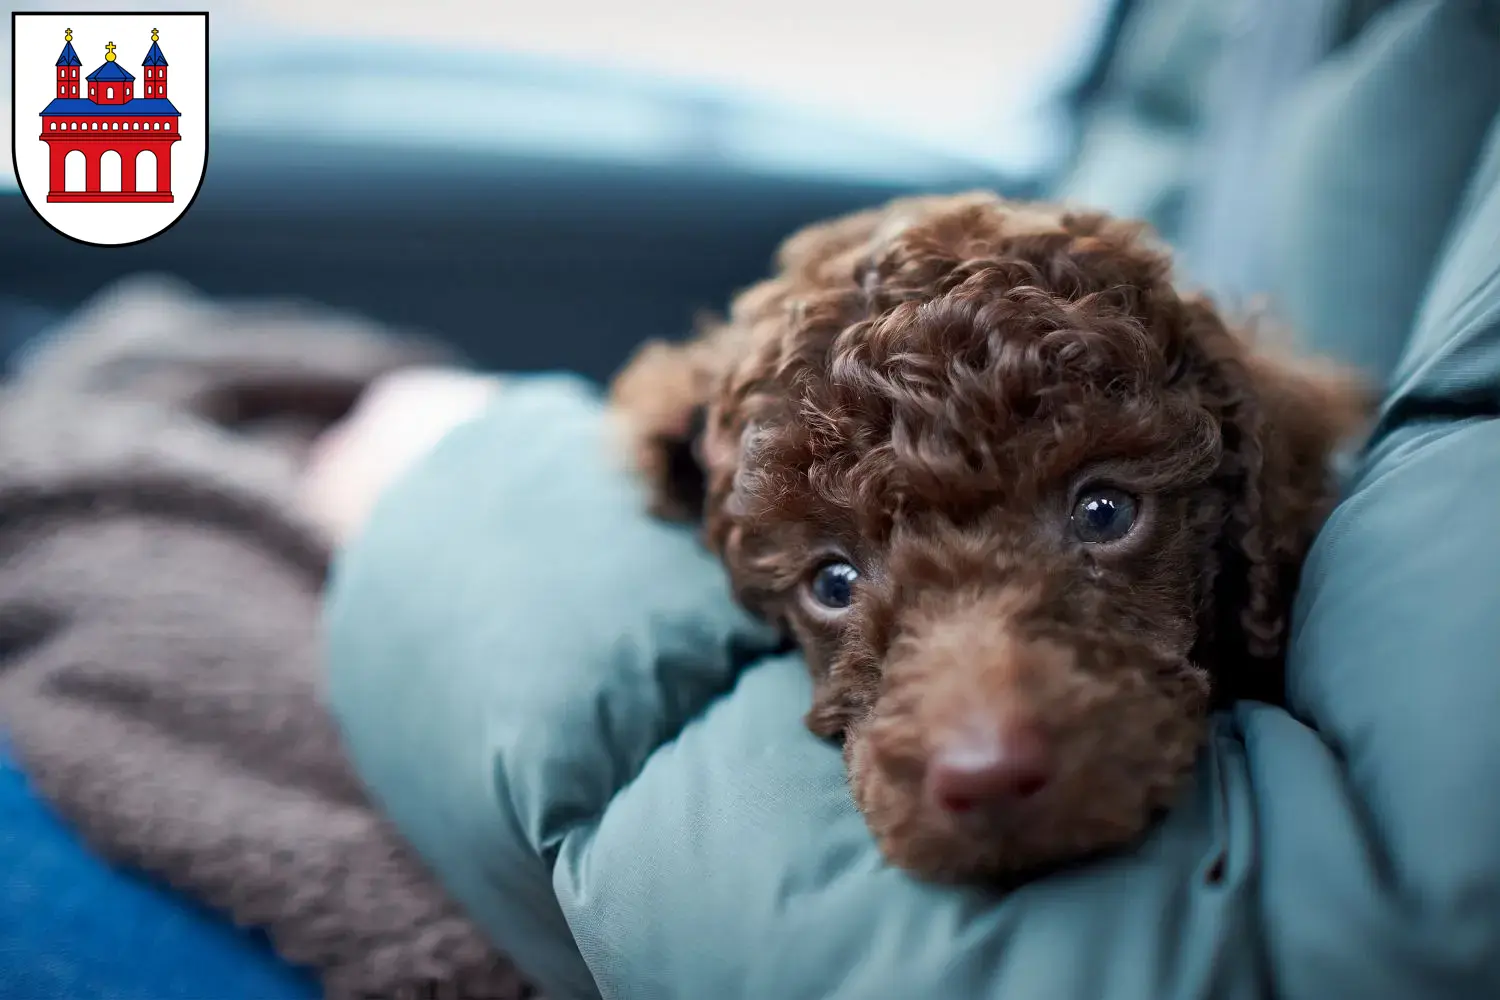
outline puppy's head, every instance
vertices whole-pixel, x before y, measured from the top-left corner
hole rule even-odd
[[[817,677],[811,728],[844,738],[854,794],[889,859],[932,878],[1006,878],[1130,841],[1177,795],[1198,751],[1214,697],[1276,696],[1289,600],[1300,562],[1330,503],[1329,453],[1364,420],[1364,395],[1348,378],[1275,362],[1229,332],[1209,305],[1176,292],[1166,260],[1135,227],[1100,216],[1013,206],[984,195],[902,202],[799,234],[784,248],[779,275],[741,296],[727,325],[740,349],[717,382],[697,452],[707,471],[706,529],[747,605],[795,632]]]

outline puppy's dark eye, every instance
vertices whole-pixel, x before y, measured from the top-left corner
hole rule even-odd
[[[1071,513],[1071,524],[1073,532],[1080,541],[1091,544],[1107,543],[1119,540],[1127,534],[1135,522],[1137,514],[1137,503],[1134,497],[1119,490],[1110,488],[1093,488],[1080,494]]]
[[[852,602],[854,585],[859,576],[858,570],[848,562],[834,561],[823,564],[813,575],[810,585],[811,594],[815,601],[826,608],[834,610],[841,610],[849,607]]]

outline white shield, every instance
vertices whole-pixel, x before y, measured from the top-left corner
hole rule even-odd
[[[15,178],[37,216],[63,235],[93,245],[122,246],[140,242],[164,232],[191,207],[201,185],[207,161],[208,127],[208,13],[165,13],[13,14],[12,144]]]

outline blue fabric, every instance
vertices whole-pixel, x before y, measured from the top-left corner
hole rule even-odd
[[[23,776],[0,745],[0,997],[10,1000],[307,1000],[322,995],[313,977],[283,964],[262,939],[140,877],[114,869],[92,854],[31,792]]]

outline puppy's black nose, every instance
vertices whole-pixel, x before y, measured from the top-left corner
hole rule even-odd
[[[1053,773],[1049,749],[1045,738],[1035,725],[1018,721],[985,720],[967,725],[939,744],[928,763],[926,773],[927,792],[936,805],[948,812],[963,813],[982,808],[1015,805],[1040,793],[1051,780]]]

